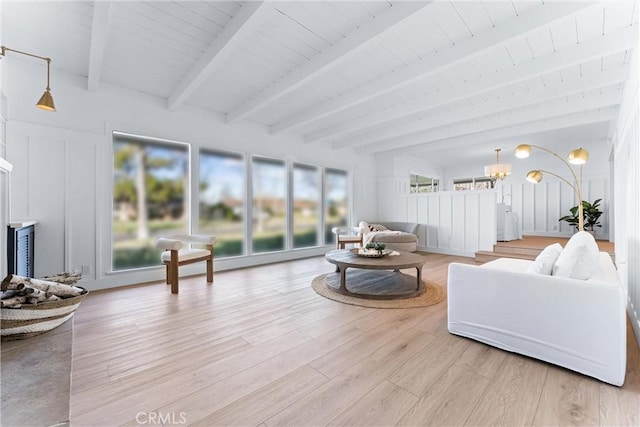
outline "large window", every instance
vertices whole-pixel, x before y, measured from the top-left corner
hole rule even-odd
[[[439,187],[439,180],[435,178],[427,177],[415,174],[410,174],[410,193],[438,192]]]
[[[244,254],[244,246],[245,191],[246,187],[245,176],[245,164],[243,155],[201,150],[199,164],[199,232],[216,235],[217,240],[215,251],[216,257],[240,256]]]
[[[494,182],[491,178],[483,177],[478,178],[471,178],[457,179],[453,181],[454,186],[453,187],[454,191],[469,190],[474,190],[489,189],[494,188]]]
[[[183,234],[188,232],[189,202],[188,198],[189,168],[188,164],[189,154],[188,145],[142,138],[126,134],[114,132],[113,146],[114,152],[112,243],[112,270],[120,270],[159,265],[160,251],[154,247],[155,237],[173,234]]]
[[[331,244],[335,243],[335,237],[331,230],[334,227],[348,225],[348,176],[345,171],[332,169],[325,169],[325,192],[324,196],[325,204],[325,244]]]
[[[194,233],[216,235],[215,257],[220,258],[317,247],[336,243],[331,228],[349,225],[349,180],[347,171],[326,168],[276,159],[201,148],[197,154],[198,176],[191,176],[189,144],[114,132],[113,137],[112,225],[111,266],[113,271],[159,266],[161,250],[155,248],[155,238]],[[190,213],[192,196],[197,200],[197,212]]]
[[[254,156],[252,163],[253,218],[252,237],[252,248],[254,253],[277,251],[284,250],[287,233],[287,175],[284,161]]]
[[[318,230],[321,223],[321,183],[319,171],[317,167],[298,164],[293,164],[293,248],[301,248],[319,245],[319,235]]]

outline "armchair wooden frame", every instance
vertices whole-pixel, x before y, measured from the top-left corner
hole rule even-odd
[[[363,241],[363,236],[360,231],[359,227],[333,227],[332,231],[336,236],[336,249],[344,249],[346,244],[357,244],[362,245]]]
[[[171,285],[171,293],[176,295],[179,291],[179,267],[185,265],[200,262],[206,262],[206,275],[208,284],[214,281],[213,267],[214,247],[216,240],[215,236],[193,235],[182,235],[169,238],[157,238],[155,247],[166,250],[161,259],[166,269],[166,283]],[[201,249],[183,248],[185,243],[189,244],[192,243],[204,245],[206,249]]]

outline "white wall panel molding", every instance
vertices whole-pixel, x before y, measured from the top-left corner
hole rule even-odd
[[[394,191],[395,186],[387,178],[386,185],[378,185],[378,195],[379,205],[378,220],[385,221],[415,222],[420,225],[418,233],[419,238],[418,243],[420,250],[431,252],[472,257],[477,250],[491,250],[496,238],[496,194],[492,191],[439,192],[433,193],[401,194]]]
[[[375,98],[440,72],[449,67],[479,56],[496,47],[539,27],[544,26],[570,15],[592,5],[592,3],[562,2],[549,2],[530,11],[526,18],[516,17],[497,26],[486,32],[478,34],[473,37],[460,40],[453,46],[423,59],[416,64],[401,70],[389,74],[385,77],[371,83],[363,85],[332,100],[291,117],[287,118],[272,126],[273,131],[280,131],[311,122]]]
[[[619,276],[627,291],[627,309],[637,341],[640,343],[640,225],[638,221],[638,213],[640,209],[640,109],[639,96],[640,88],[638,72],[640,65],[637,49],[631,58],[632,66],[630,81],[626,85],[623,99],[614,134],[614,165],[613,172],[614,176],[615,254],[615,258]]]

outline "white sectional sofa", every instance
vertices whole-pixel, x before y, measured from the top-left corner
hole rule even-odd
[[[503,258],[479,266],[455,263],[449,264],[448,287],[448,328],[450,333],[470,338],[509,351],[525,355],[561,366],[618,386],[624,383],[626,367],[626,316],[624,291],[612,260],[607,253],[599,252],[596,256],[593,271],[586,280],[530,272],[535,261]]]
[[[380,222],[373,224],[364,221],[360,221],[358,228],[363,237],[364,244],[372,242],[384,243],[387,249],[408,252],[415,252],[417,248],[419,224],[406,222]],[[385,229],[378,231],[372,231],[370,228],[376,229],[381,226]]]

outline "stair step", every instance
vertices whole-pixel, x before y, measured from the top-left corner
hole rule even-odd
[[[493,247],[493,251],[505,254],[531,255],[535,258],[543,249],[537,248],[526,247],[508,246],[503,246],[499,244],[495,244]]]
[[[500,252],[480,251],[475,252],[475,262],[487,262],[492,261],[496,259],[503,258],[510,258],[530,260],[534,260],[537,255],[532,255]]]

